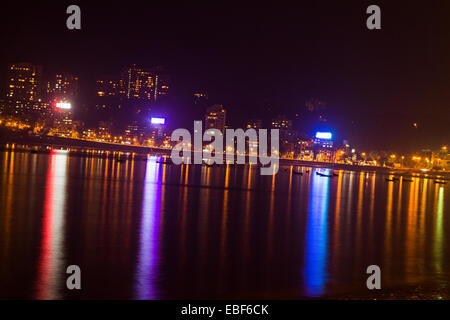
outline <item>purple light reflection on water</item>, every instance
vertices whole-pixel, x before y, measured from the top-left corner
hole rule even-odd
[[[138,258],[135,279],[135,289],[136,299],[145,300],[158,299],[159,295],[156,286],[159,258],[159,221],[161,200],[160,197],[161,186],[159,183],[159,170],[160,164],[156,163],[156,159],[149,159],[147,163],[143,193],[142,208],[142,214],[140,226],[140,232]]]

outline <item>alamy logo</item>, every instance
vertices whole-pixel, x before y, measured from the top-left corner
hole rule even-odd
[[[366,25],[369,30],[377,30],[381,29],[381,10],[379,6],[375,5],[371,5],[367,8],[366,13],[371,15],[366,19]]]
[[[366,273],[371,275],[367,278],[366,285],[369,290],[377,289],[381,289],[381,270],[379,266],[377,265],[371,265],[367,267]]]
[[[258,132],[252,128],[246,130],[240,129],[225,129],[225,150],[224,147],[224,135],[219,129],[207,129],[203,134],[202,125],[202,121],[194,121],[194,142],[192,146],[191,134],[189,130],[181,128],[174,130],[171,136],[171,141],[175,141],[179,142],[173,148],[171,154],[171,158],[174,164],[190,163],[201,164],[205,161],[211,164],[219,164],[230,163],[245,164],[247,157],[250,164],[258,164],[258,159],[261,166],[261,175],[273,175],[277,173],[279,168],[279,129],[270,129],[270,136],[267,129],[259,129]],[[270,137],[270,155],[268,152],[269,148],[268,143],[269,135]],[[203,142],[211,142],[204,147]]]
[[[81,28],[81,10],[79,6],[75,5],[71,5],[67,7],[66,12],[68,14],[72,14],[67,18],[66,23],[66,25],[69,30],[75,30],[73,29],[80,30]]]
[[[66,273],[71,275],[66,279],[66,285],[69,290],[77,289],[81,289],[81,270],[79,266],[77,265],[71,265],[67,267],[66,272]]]

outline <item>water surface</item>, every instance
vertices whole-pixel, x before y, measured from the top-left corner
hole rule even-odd
[[[55,151],[48,155],[13,152],[0,152],[0,298],[53,299],[75,298],[90,299],[176,299],[257,298],[282,299],[367,297],[448,298],[450,278],[450,247],[449,190],[448,185],[437,185],[431,179],[415,178],[411,181],[388,182],[385,175],[366,172],[338,171],[338,177],[329,178],[316,175],[314,168],[302,168],[304,175],[294,174],[290,167],[282,167],[276,176],[261,176],[257,166],[229,166],[212,167],[193,165],[176,166],[157,163],[154,158],[122,162],[92,157],[77,157]],[[374,264],[380,266],[382,273],[382,290],[375,293],[366,288],[366,267]],[[82,290],[66,290],[66,267],[73,264],[80,266],[82,273]]]

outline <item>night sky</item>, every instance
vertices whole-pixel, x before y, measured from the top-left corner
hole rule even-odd
[[[191,115],[187,102],[195,90],[206,90],[212,103],[222,103],[228,111],[231,127],[242,127],[244,119],[270,117],[280,113],[291,117],[304,111],[305,98],[316,97],[327,101],[327,124],[339,138],[347,138],[356,145],[367,148],[398,149],[437,147],[450,141],[450,6],[444,1],[378,1],[297,1],[296,5],[271,2],[270,6],[260,2],[244,4],[214,1],[199,5],[189,2],[179,4],[148,0],[144,2],[125,1],[117,2],[57,2],[33,1],[28,4],[4,1],[0,6],[1,47],[0,56],[2,96],[4,92],[7,63],[25,61],[44,66],[47,72],[68,71],[79,75],[81,90],[90,91],[95,79],[104,75],[117,75],[121,69],[133,63],[147,67],[164,64],[170,75],[172,95],[167,107],[191,122],[198,115]],[[371,4],[380,5],[382,13],[382,30],[369,31],[366,27],[366,7]],[[82,29],[75,31],[66,29],[66,7],[71,4],[79,4],[82,14]],[[415,121],[420,125],[416,130],[412,125]]]

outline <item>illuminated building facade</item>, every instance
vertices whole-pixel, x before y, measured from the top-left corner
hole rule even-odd
[[[247,122],[246,127],[247,129],[252,128],[256,130],[262,129],[262,120],[258,119],[249,119]]]
[[[193,94],[194,98],[194,103],[196,104],[201,103],[208,100],[208,95],[204,92],[197,92]]]
[[[152,141],[149,143],[153,145],[161,143],[165,140],[166,134],[166,118],[162,117],[151,117],[149,122],[150,122],[149,126],[148,127],[148,138]]]
[[[80,126],[77,121],[74,121],[72,112],[69,110],[56,110],[54,114],[52,130],[51,129],[50,135],[53,135],[63,137],[78,138],[78,133],[77,128]]]
[[[6,112],[12,115],[23,115],[36,109],[35,103],[41,102],[42,68],[28,63],[17,63],[9,66],[8,71],[7,94],[7,105]]]
[[[96,99],[95,100],[96,110],[105,110],[110,111],[113,109],[120,109],[121,102],[119,98],[125,96],[125,90],[121,88],[121,81],[117,79],[108,78],[104,78],[96,81],[95,86]]]
[[[128,99],[151,100],[155,101],[162,97],[167,95],[169,90],[169,80],[162,67],[158,67],[148,70],[136,67],[136,65],[132,65],[131,67],[123,71],[119,83],[119,94],[123,94]]]
[[[300,160],[314,161],[314,139],[310,138],[301,138],[299,139],[298,139],[295,152],[296,152],[296,156],[295,157]]]
[[[65,74],[57,73],[54,78],[47,83],[47,92],[50,101],[72,101],[76,97],[78,90],[78,77],[70,74]]]
[[[332,133],[328,132],[317,132],[315,136],[314,142],[314,146],[315,160],[319,161],[330,162],[334,162],[335,158],[335,150],[333,146],[334,142]]]
[[[96,83],[96,92],[97,96],[102,97],[114,97],[119,95],[120,94],[119,89],[119,81],[111,80],[110,78],[109,80],[103,79],[105,80],[97,80]]]
[[[120,77],[104,78],[96,81],[96,110],[104,110],[119,109],[130,110],[137,114],[146,110],[150,103],[156,101],[165,96],[169,93],[169,79],[162,67],[158,67],[151,69],[144,69],[133,65],[120,73]]]
[[[278,116],[278,117],[272,120],[272,128],[274,129],[287,130],[291,130],[292,128],[292,121],[288,119],[284,116]]]
[[[226,123],[226,111],[222,105],[217,104],[212,106],[206,110],[205,121],[205,130],[214,128],[219,130],[223,133],[225,133]]]
[[[292,158],[294,157],[296,148],[296,142],[298,138],[298,134],[297,131],[293,130],[293,125],[292,120],[288,119],[283,115],[281,115],[276,118],[272,120],[271,125],[272,129],[279,129],[280,147],[280,152],[283,157]]]

